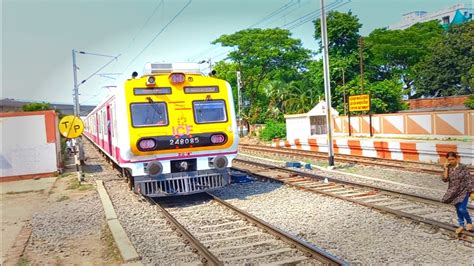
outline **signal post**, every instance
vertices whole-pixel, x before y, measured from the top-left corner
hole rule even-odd
[[[84,125],[82,121],[79,117],[70,115],[62,118],[59,123],[58,127],[61,135],[68,139],[75,139],[74,152],[76,168],[79,182],[84,181],[84,177],[83,175],[81,161],[79,155],[80,149],[77,149],[77,140],[79,140],[84,130]]]

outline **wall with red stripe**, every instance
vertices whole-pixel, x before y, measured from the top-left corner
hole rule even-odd
[[[333,139],[334,153],[339,154],[356,155],[377,158],[383,158],[408,161],[414,161],[434,163],[443,163],[447,152],[453,151],[459,154],[462,163],[473,165],[474,161],[472,142],[451,142],[417,141],[411,141],[395,140],[385,141],[369,139],[365,140],[345,139]],[[308,138],[300,139],[296,139],[283,141],[277,140],[273,141],[272,147],[284,147],[293,149],[308,150],[320,152],[328,152],[327,140],[324,138]]]
[[[422,112],[412,113],[380,114],[372,116],[372,131],[374,135],[383,136],[403,135],[424,136],[440,136],[467,137],[472,138],[474,135],[474,110],[467,110],[465,111]],[[370,120],[368,115],[360,116],[351,117],[351,132],[355,135],[369,135],[370,131]],[[341,116],[334,119],[334,133],[347,135],[349,132],[349,123],[348,117]]]

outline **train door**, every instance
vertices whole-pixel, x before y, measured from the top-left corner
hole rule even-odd
[[[99,115],[99,145],[103,150],[104,148],[104,134],[105,136],[104,129],[104,119],[103,110],[100,110],[98,111]]]
[[[106,131],[106,127],[105,123],[106,121],[105,110],[102,109],[100,112],[101,122],[100,120],[101,130],[101,145],[102,149],[106,150]]]
[[[99,117],[99,112],[96,112],[95,122],[96,126],[95,135],[96,135],[95,137],[95,141],[99,146],[100,144],[100,136],[99,132],[100,130],[99,125],[100,115]]]
[[[112,122],[111,105],[107,105],[106,110],[106,124],[105,122],[106,127],[107,137],[108,147],[108,151],[112,158],[113,157],[114,157],[113,151],[112,138]]]

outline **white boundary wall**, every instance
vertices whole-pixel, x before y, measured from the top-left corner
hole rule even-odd
[[[33,115],[29,116],[0,117],[0,130],[1,134],[0,153],[0,177],[17,176],[57,172],[57,166],[56,143],[48,143],[46,135],[46,123],[44,115]]]

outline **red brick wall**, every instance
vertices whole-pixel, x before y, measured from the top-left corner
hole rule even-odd
[[[423,99],[413,99],[405,101],[409,104],[409,108],[410,110],[430,108],[447,107],[464,107],[464,103],[468,98],[470,96],[452,96],[448,97],[442,97]]]

